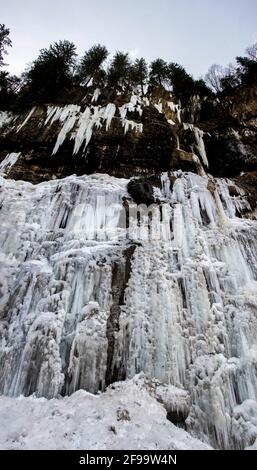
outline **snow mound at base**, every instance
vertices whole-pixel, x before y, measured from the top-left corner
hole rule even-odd
[[[140,375],[129,381],[116,383],[109,387],[105,393],[94,395],[82,390],[78,391],[69,397],[48,400],[44,398],[28,397],[11,398],[2,396],[0,400],[0,449],[12,450],[39,449],[59,449],[70,450],[83,449],[88,450],[92,449],[143,450],[151,449],[164,450],[211,450],[209,446],[194,438],[182,429],[178,428],[167,419],[164,407],[150,394],[145,385],[144,377]]]

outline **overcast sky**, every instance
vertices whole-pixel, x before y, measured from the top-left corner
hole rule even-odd
[[[37,57],[40,48],[47,47],[51,43],[60,39],[67,39],[77,44],[79,54],[96,43],[105,44],[110,52],[117,50],[130,51],[133,56],[143,56],[149,61],[157,57],[161,57],[169,61],[175,61],[185,66],[188,71],[198,77],[205,74],[212,63],[228,64],[238,55],[242,54],[247,46],[257,41],[257,0],[95,0],[0,0],[0,21],[10,28],[13,47],[8,56],[9,70],[13,73],[20,73],[27,64]]]

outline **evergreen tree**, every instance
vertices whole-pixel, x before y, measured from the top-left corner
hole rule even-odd
[[[108,52],[105,46],[99,44],[93,46],[85,53],[80,62],[77,71],[77,75],[79,83],[83,85],[87,86],[91,79],[97,84],[102,81],[105,74],[103,67],[103,65],[108,56]]]
[[[108,71],[107,78],[108,86],[111,88],[116,88],[124,91],[130,87],[131,81],[130,76],[131,68],[131,64],[128,53],[117,52],[114,56]]]
[[[14,103],[19,82],[19,78],[12,76],[6,71],[0,70],[0,109],[2,110],[9,109],[12,104]],[[9,36],[10,32],[8,28],[4,24],[0,24],[0,68],[6,65],[4,62],[4,56],[7,52],[6,48],[12,46],[11,38],[10,40]]]
[[[186,71],[182,66],[176,63],[170,63],[168,67],[168,71],[169,79],[173,88],[173,93],[174,91],[175,96],[181,100],[182,104],[186,104],[188,100],[193,93],[194,87],[194,80]]]
[[[176,63],[170,63],[168,67],[168,73],[169,77],[175,96],[181,100],[181,103],[185,106],[188,102],[191,96],[198,95],[202,97],[206,96],[210,96],[212,93],[206,84],[203,79],[194,80],[192,76],[188,74],[184,68],[180,65]]]
[[[39,56],[33,63],[30,69],[25,74],[26,80],[28,87],[28,93],[32,99],[43,102],[49,100],[53,100],[61,94],[66,89],[70,88],[73,84],[73,73],[76,62],[76,48],[74,44],[66,40],[62,41],[56,42],[47,49],[41,49]]]
[[[257,60],[246,57],[237,57],[237,64],[239,65],[238,74],[239,76],[240,74],[241,83],[245,85],[250,85],[257,84]]]
[[[150,84],[153,86],[164,86],[167,81],[168,77],[168,67],[166,62],[162,59],[158,58],[150,64],[150,75],[149,73]]]
[[[207,85],[203,79],[198,79],[200,80],[194,80],[193,92],[195,95],[199,95],[201,97],[209,96],[213,95],[212,91]]]
[[[148,77],[148,69],[147,64],[144,58],[139,58],[141,59],[136,59],[134,63],[132,64],[130,73],[131,81],[133,87],[140,87],[141,93],[143,97],[144,94],[144,86],[146,85]]]
[[[8,109],[14,105],[19,87],[20,85],[20,80],[19,78],[15,76],[11,76],[7,71],[0,71],[0,110],[4,110]]]
[[[4,55],[7,54],[6,48],[12,46],[12,43],[9,37],[10,31],[4,24],[0,24],[0,67],[4,66]]]

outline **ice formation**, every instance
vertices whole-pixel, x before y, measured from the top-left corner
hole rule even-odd
[[[93,94],[91,105],[83,108],[79,105],[53,106],[48,106],[46,117],[42,126],[50,127],[57,122],[60,127],[59,133],[52,153],[54,156],[67,138],[74,140],[74,145],[73,154],[77,154],[81,148],[85,151],[92,137],[94,130],[104,127],[106,131],[109,131],[111,125],[114,117],[117,117],[120,121],[125,133],[131,130],[139,133],[143,133],[143,124],[127,118],[127,113],[137,113],[140,118],[143,112],[143,106],[147,105],[146,99],[142,99],[138,96],[132,94],[129,101],[123,105],[117,108],[114,103],[109,103],[105,106],[95,106],[101,93],[100,89],[96,89]],[[17,127],[16,132],[18,133],[26,126],[36,110],[36,106],[29,111],[27,115]],[[10,122],[19,116],[14,116],[9,113],[1,113],[0,114],[0,127]]]
[[[112,121],[116,114],[116,105],[110,102],[106,107],[94,106],[87,107],[82,113],[80,106],[74,105],[67,105],[61,109],[61,107],[49,108],[48,112],[48,116],[45,122],[45,125],[58,121],[63,125],[58,136],[55,146],[53,150],[53,154],[56,154],[60,147],[63,143],[69,133],[73,130],[70,138],[75,140],[73,153],[77,154],[81,147],[86,148],[90,142],[93,132],[93,130],[104,126],[107,132],[110,128]],[[143,129],[143,125],[127,119],[126,118],[127,111],[131,111],[135,110],[140,111],[139,107],[131,101],[131,102],[119,108],[119,112],[121,117],[121,123],[124,128],[125,134],[130,129],[142,133]],[[94,94],[92,102],[97,102],[98,94]]]
[[[91,140],[94,131],[100,128],[104,128],[108,132],[112,124],[114,118],[118,119],[126,134],[129,130],[138,133],[143,133],[143,123],[132,120],[128,115],[128,113],[138,114],[139,119],[142,116],[144,107],[150,106],[150,100],[146,97],[141,97],[135,94],[131,95],[128,102],[118,107],[113,103],[109,103],[105,106],[98,106],[97,103],[102,90],[96,88],[94,92],[89,106],[75,105],[71,104],[63,106],[47,106],[46,117],[42,125],[45,127],[51,127],[54,123],[58,123],[59,131],[52,153],[54,155],[56,154],[66,139],[74,140],[73,154],[76,155],[81,149],[85,151]],[[27,114],[25,118],[5,112],[0,112],[0,128],[9,123],[17,120],[21,121],[16,128],[16,133],[18,133],[26,126],[30,126],[30,121],[37,108],[33,107]],[[176,114],[176,118],[181,124],[181,109],[179,105],[169,101],[168,106]],[[199,136],[197,135],[199,146],[199,150],[203,159],[206,154],[204,149],[204,145],[201,132],[199,129]],[[154,105],[161,114],[163,106],[161,101]],[[175,124],[174,120],[169,120],[171,125]]]
[[[184,123],[183,125],[184,129],[189,129],[193,131],[195,136],[197,147],[197,149],[202,160],[202,162],[208,169],[209,164],[205,147],[203,136],[204,136],[204,132],[203,131],[192,124]]]
[[[8,153],[2,162],[0,162],[0,174],[4,174],[8,173],[10,169],[17,161],[21,154],[22,153],[10,153],[9,155]]]
[[[129,407],[131,417],[130,440],[123,441],[121,423],[117,425],[117,436],[105,429],[98,442],[101,448],[120,448],[126,445],[134,445],[133,435],[138,425],[132,410],[135,404],[131,397],[135,395],[142,406],[140,447],[173,448],[198,448],[200,444],[193,437],[215,448],[238,449],[257,448],[257,220],[243,218],[251,209],[243,190],[228,179],[213,178],[205,173],[208,165],[203,132],[192,124],[183,124],[184,129],[190,129],[195,137],[195,160],[203,166],[199,175],[180,171],[161,174],[161,187],[153,188],[157,203],[149,208],[136,206],[127,190],[128,180],[101,174],[86,176],[71,176],[34,185],[23,181],[14,181],[3,178],[20,157],[20,153],[9,153],[0,164],[0,393],[7,396],[0,398],[0,418],[7,419],[3,409],[11,410],[14,405],[19,409],[19,426],[23,428],[27,414],[32,419],[34,432],[26,428],[26,435],[16,438],[3,424],[0,439],[6,448],[34,448],[38,445],[37,436],[43,435],[43,445],[49,446],[49,434],[33,420],[34,414],[46,413],[46,420],[55,410],[60,419],[56,425],[61,429],[66,408],[73,414],[78,406],[77,418],[71,421],[70,433],[75,432],[74,440],[69,436],[69,447],[79,448],[89,438],[91,447],[95,447],[95,414],[98,407],[108,426],[112,426],[116,400]],[[120,106],[110,103],[105,106],[97,106],[101,90],[96,90],[89,105],[49,106],[42,127],[57,126],[57,138],[53,151],[54,155],[68,138],[74,141],[73,154],[85,150],[97,129],[110,130],[114,120],[118,120],[125,132],[143,132],[142,123],[131,120],[135,113],[142,115],[144,107],[150,104],[149,99],[132,95],[129,101]],[[167,105],[175,115],[170,124],[181,124],[181,107],[171,101]],[[17,132],[29,124],[34,108],[18,122]],[[0,113],[0,126],[19,118],[5,113]],[[53,448],[66,448],[65,439],[57,433]],[[84,426],[81,416],[86,402],[85,418],[93,427]],[[155,105],[160,113],[164,110],[161,101]],[[159,433],[154,433],[159,412]],[[148,408],[152,410],[147,419],[142,419]],[[170,421],[183,429],[176,428],[166,420],[165,413]],[[16,398],[33,394],[38,398]],[[142,381],[141,371],[145,374],[145,386]],[[107,389],[117,381],[125,381]]]
[[[21,181],[1,180],[0,243],[1,249],[0,316],[0,392],[12,396],[36,394],[50,398],[62,395],[69,395],[80,389],[95,393],[114,381],[133,377],[141,371],[174,389],[174,395],[170,402],[174,408],[173,419],[176,414],[176,405],[182,396],[186,407],[183,425],[190,433],[217,448],[242,448],[252,445],[257,436],[257,428],[254,420],[249,423],[250,410],[257,406],[257,347],[257,283],[256,221],[242,218],[242,214],[249,209],[244,193],[235,187],[235,196],[230,195],[229,188],[234,182],[180,172],[162,174],[162,189],[155,189],[161,204],[153,207],[151,219],[143,207],[140,227],[137,218],[133,218],[133,202],[127,192],[127,181],[106,175],[74,176],[35,185]],[[124,196],[132,208],[129,230],[124,221]],[[170,175],[176,180],[171,188]]]
[[[141,378],[136,377],[131,381],[116,384],[100,395],[94,395],[82,390],[78,391],[70,397],[49,400],[32,397],[26,398],[16,398],[0,397],[0,449],[11,450],[41,449],[86,450],[115,450],[210,450],[209,446],[194,438],[182,429],[175,426],[166,419],[166,413],[162,405],[148,393],[142,382]]]
[[[20,131],[27,123],[33,114],[36,108],[37,107],[33,107],[29,112],[27,116],[23,122],[18,126],[16,131],[17,133],[20,132]]]
[[[179,104],[174,104],[171,100],[169,103],[168,101],[168,105],[172,112],[175,112],[179,123],[181,123],[181,108]]]

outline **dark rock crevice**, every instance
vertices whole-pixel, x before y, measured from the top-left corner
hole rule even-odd
[[[116,381],[125,380],[126,376],[126,370],[124,364],[117,365],[115,354],[116,336],[120,328],[120,322],[119,324],[121,308],[125,301],[125,292],[131,273],[131,261],[137,245],[132,245],[123,252],[123,257],[120,262],[114,262],[112,266],[112,296],[113,300],[107,324],[107,331],[106,335],[108,340],[107,361],[107,366],[105,382],[107,386]]]

